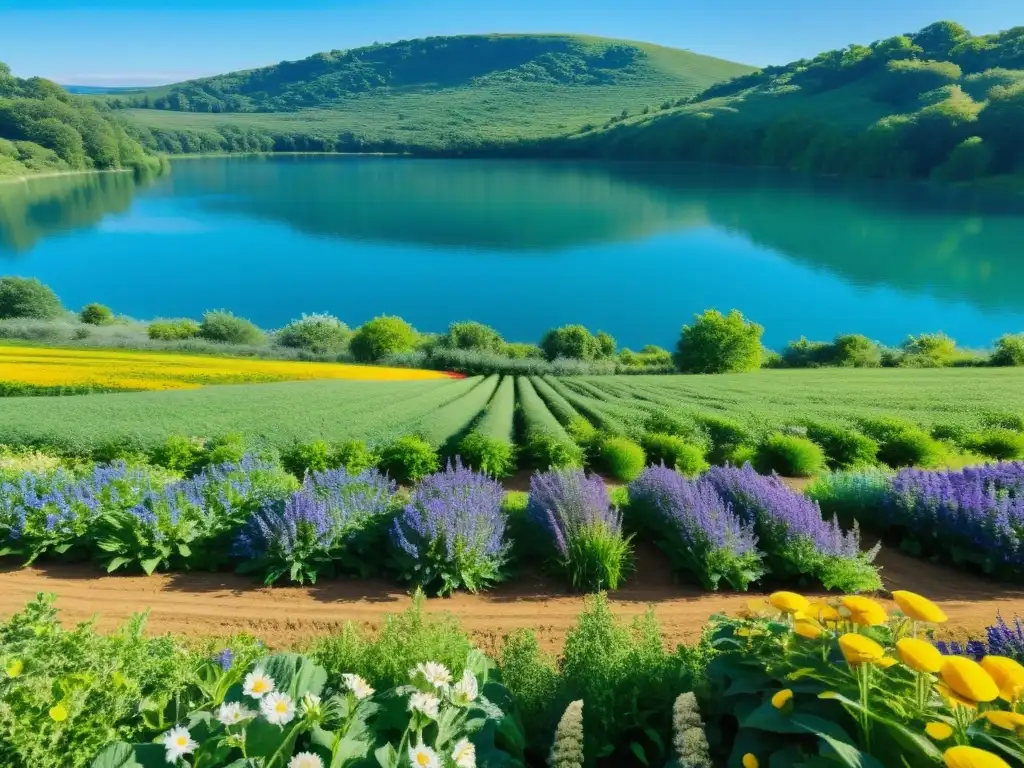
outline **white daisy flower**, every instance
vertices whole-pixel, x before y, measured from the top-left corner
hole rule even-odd
[[[408,753],[411,764],[416,768],[441,768],[441,763],[440,758],[434,750],[427,746],[421,745],[409,748]]]
[[[476,676],[468,669],[466,669],[461,680],[453,687],[451,697],[453,702],[462,706],[466,706],[476,700],[479,694],[478,682]]]
[[[223,725],[228,726],[236,725],[246,721],[254,717],[256,713],[248,709],[238,702],[233,702],[229,703],[222,703],[219,708],[217,718]]]
[[[476,768],[476,758],[475,747],[468,739],[464,738],[457,742],[451,754],[451,758],[459,768]]]
[[[342,677],[345,687],[359,700],[365,699],[373,695],[375,691],[366,680],[359,676],[354,674],[346,673]]]
[[[301,714],[304,716],[312,714],[314,715],[319,714],[320,705],[322,700],[320,696],[312,693],[306,693],[303,697],[301,702],[300,709]]]
[[[289,695],[281,693],[269,693],[262,698],[259,709],[270,724],[285,726],[295,718],[295,706]]]
[[[257,669],[247,674],[244,680],[243,693],[255,699],[259,699],[275,690],[275,682],[261,669]]]
[[[421,712],[428,717],[434,720],[438,719],[440,702],[438,697],[428,693],[416,692],[410,696],[409,705],[409,710]]]
[[[428,684],[436,688],[444,688],[451,682],[452,678],[451,672],[442,664],[434,662],[423,663],[417,664],[416,668],[410,671],[410,677],[414,678],[418,675],[422,675]]]
[[[177,763],[179,759],[193,752],[199,747],[198,743],[193,740],[187,728],[183,727],[177,727],[168,731],[163,737],[162,742],[165,748],[167,762],[173,765]]]
[[[320,757],[312,753],[307,752],[303,752],[295,755],[288,764],[288,768],[323,768],[323,764]]]

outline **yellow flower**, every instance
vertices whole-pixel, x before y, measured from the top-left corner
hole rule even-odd
[[[943,758],[947,768],[1009,768],[1008,764],[999,757],[985,750],[969,746],[956,746],[949,749],[944,753]]]
[[[1024,715],[1014,712],[994,710],[983,712],[982,717],[1001,729],[1013,731],[1024,727]]]
[[[743,755],[741,762],[743,768],[759,768],[759,760],[753,753],[747,753]]]
[[[988,672],[977,663],[968,658],[956,656],[945,657],[939,673],[943,683],[961,698],[976,702],[990,702],[999,696],[999,688]]]
[[[66,708],[63,704],[57,704],[49,709],[49,715],[51,719],[58,723],[66,721],[69,715],[69,714]]]
[[[793,699],[793,693],[791,689],[783,689],[774,694],[771,698],[772,706],[781,710]]]
[[[937,673],[943,664],[943,656],[936,647],[925,641],[913,638],[904,638],[897,642],[896,647],[900,659],[905,665],[918,672],[929,673]]]
[[[769,613],[771,607],[765,599],[761,598],[747,600],[745,607],[740,613],[741,616],[748,618],[757,617]]]
[[[24,672],[24,665],[23,661],[19,659],[14,659],[6,668],[6,673],[9,678],[17,678]]]
[[[935,603],[915,593],[902,590],[892,591],[892,598],[903,614],[912,620],[929,623],[943,623],[947,621],[948,617]]]
[[[887,615],[883,607],[873,600],[860,596],[846,596],[840,601],[842,609],[841,614],[846,616],[851,622],[863,626],[875,626],[883,624],[887,621]]]
[[[957,705],[965,707],[969,709],[977,709],[977,702],[961,696],[944,684],[938,682],[936,689],[947,701],[951,708]]]
[[[839,645],[845,659],[850,665],[875,662],[884,657],[884,649],[876,642],[862,635],[852,633],[848,633],[839,638]]]
[[[890,657],[883,657],[876,662],[877,666],[886,669],[895,665],[899,662],[895,659]]]
[[[952,727],[945,723],[941,722],[930,722],[925,726],[925,731],[928,736],[934,740],[939,741],[943,741],[951,737],[954,731]]]
[[[814,619],[820,622],[838,622],[842,618],[837,610],[826,602],[819,600],[810,603],[808,607],[795,616],[798,618],[807,618]]]
[[[794,632],[802,637],[813,640],[818,638],[823,634],[824,630],[816,621],[804,618],[798,618],[794,625]]]
[[[769,595],[769,603],[778,610],[788,614],[794,614],[807,608],[810,604],[806,598],[796,593],[784,591],[779,591]]]
[[[991,675],[999,688],[1001,698],[1009,702],[1018,700],[1024,692],[1024,667],[1014,660],[1007,657],[990,655],[983,658],[980,663],[982,668]]]

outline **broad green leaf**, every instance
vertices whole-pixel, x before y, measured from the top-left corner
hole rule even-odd
[[[823,750],[823,754],[828,753],[834,755],[842,764],[852,768],[884,768],[883,764],[875,758],[863,752],[854,745],[833,738],[824,734],[819,734],[820,739],[827,745],[827,749]]]
[[[273,725],[262,719],[256,719],[247,727],[245,735],[245,755],[252,757],[269,757],[274,754],[287,737],[287,730],[279,726]]]
[[[644,766],[648,766],[649,764],[646,754],[642,746],[638,743],[632,740],[629,745],[630,750]]]
[[[152,575],[161,562],[161,557],[155,557],[140,561],[140,564],[142,568],[147,575]]]
[[[827,692],[819,695],[821,699],[838,701],[848,708],[858,712],[865,712],[870,718],[886,727],[894,740],[898,742],[906,749],[921,753],[935,762],[941,762],[943,753],[922,733],[915,733],[901,724],[879,714],[863,708],[859,702],[844,696],[836,692]]]
[[[386,744],[376,750],[374,754],[380,768],[399,768],[398,756],[394,746],[390,744]]]
[[[159,744],[144,744],[130,745],[123,743],[117,743],[106,746],[93,761],[90,768],[163,768],[167,766],[164,747]]]
[[[108,563],[107,572],[110,573],[127,564],[132,562],[133,558],[129,557],[120,556],[114,558]]]

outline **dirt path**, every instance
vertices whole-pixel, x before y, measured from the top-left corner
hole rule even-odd
[[[326,581],[311,587],[261,588],[250,579],[232,574],[193,573],[144,576],[106,576],[89,566],[58,566],[0,571],[0,617],[21,609],[38,592],[55,592],[65,622],[76,622],[98,615],[100,629],[111,629],[135,612],[150,608],[149,631],[221,636],[243,631],[255,634],[273,646],[283,646],[331,632],[349,620],[374,626],[384,614],[401,611],[409,605],[410,597],[400,586],[380,581]],[[428,601],[428,610],[454,613],[482,647],[492,651],[503,635],[518,627],[533,627],[546,647],[557,651],[581,608],[583,600],[550,581],[536,576],[520,578],[485,595],[464,595]],[[889,550],[878,556],[887,589],[910,589],[931,597],[941,604],[951,618],[946,630],[954,636],[980,632],[1001,612],[1009,618],[1015,613],[1024,614],[1024,588],[997,584],[947,568],[930,565]],[[622,616],[637,615],[652,603],[668,640],[672,643],[696,639],[709,616],[720,611],[735,612],[742,608],[750,595],[710,594],[693,587],[673,584],[663,556],[654,549],[638,551],[639,569],[630,583],[613,595],[613,609]]]

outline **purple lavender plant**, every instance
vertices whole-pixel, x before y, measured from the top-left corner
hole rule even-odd
[[[393,522],[390,537],[400,577],[444,596],[463,586],[473,593],[502,579],[508,551],[505,535],[506,520],[501,508],[504,497],[502,486],[494,479],[466,468],[458,458],[454,464],[449,463],[445,470],[428,476],[416,487],[402,514]]]
[[[866,552],[861,551],[857,525],[848,533],[843,532],[836,518],[825,520],[815,502],[787,487],[776,475],[768,476],[758,475],[748,462],[742,469],[733,467],[714,467],[704,476],[724,500],[728,502],[741,519],[754,526],[761,548],[766,554],[769,568],[775,575],[784,579],[814,578],[829,589],[836,588],[846,592],[855,592],[881,588],[881,583],[876,568],[871,564],[879,547]]]
[[[723,579],[735,589],[745,591],[751,582],[762,576],[761,554],[756,547],[757,540],[752,524],[741,522],[707,480],[690,481],[677,472],[663,466],[649,466],[629,486],[630,509],[644,516],[657,537],[658,543],[672,559],[675,568],[695,576],[706,589],[715,590]]]
[[[213,657],[213,660],[222,671],[226,672],[233,666],[235,654],[233,650],[229,648],[224,648]]]
[[[996,623],[987,627],[985,640],[971,639],[964,643],[953,641],[937,641],[936,646],[944,655],[962,655],[978,660],[987,655],[1005,656],[1024,663],[1024,623],[1019,616],[1014,615],[1012,627],[1008,624],[1001,614],[997,614]]]

